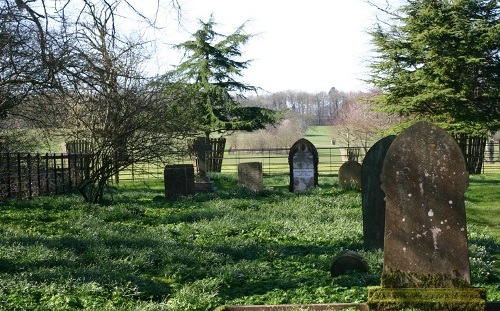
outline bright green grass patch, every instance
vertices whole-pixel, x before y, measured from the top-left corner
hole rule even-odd
[[[487,174],[489,175],[470,176],[470,184],[466,194],[466,199],[467,215],[469,220],[481,226],[488,233],[500,240],[500,174]]]
[[[316,147],[321,146],[332,146],[332,139],[336,138],[335,129],[331,126],[309,126],[305,134],[305,138],[312,142]]]
[[[302,193],[289,193],[287,174],[265,176],[266,190],[254,192],[238,188],[236,174],[213,174],[212,178],[218,189],[217,193],[200,195],[175,201],[165,201],[161,180],[154,183],[120,183],[119,188],[112,188],[107,198],[108,204],[102,206],[86,204],[79,196],[44,197],[22,201],[0,202],[0,309],[15,310],[211,310],[220,305],[351,302],[367,301],[367,286],[379,286],[383,255],[381,251],[363,250],[360,193],[340,191],[335,176],[320,176],[320,188]],[[499,249],[499,242],[488,235],[482,223],[471,220],[468,232],[469,236],[473,284],[487,287],[489,300],[500,300],[499,270],[493,263],[491,254]],[[358,251],[365,257],[370,267],[370,273],[354,272],[332,279],[329,271],[333,256],[346,249]],[[470,199],[475,195],[475,179],[471,181]],[[481,210],[481,195],[475,205]]]

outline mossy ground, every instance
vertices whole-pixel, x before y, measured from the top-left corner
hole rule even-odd
[[[395,288],[369,287],[368,292],[368,303],[370,310],[385,311],[395,311],[402,310],[406,308],[412,308],[424,311],[433,311],[437,310],[444,311],[450,310],[457,311],[484,311],[486,306],[486,290],[483,288],[475,288],[471,287],[467,288]]]

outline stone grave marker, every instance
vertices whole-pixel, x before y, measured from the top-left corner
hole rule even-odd
[[[389,147],[392,143],[396,136],[392,135],[383,138],[376,142],[367,152],[363,160],[361,173],[362,195],[363,227],[363,236],[366,249],[383,249],[384,245],[385,204],[385,195],[381,188],[381,182],[380,175],[382,171],[383,162]]]
[[[238,164],[238,177],[239,185],[253,190],[255,191],[259,191],[263,189],[263,177],[262,162],[248,162],[246,163],[242,163]]]
[[[368,303],[371,309],[402,307],[421,308],[425,310],[455,310],[459,305],[461,310],[485,310],[485,289],[470,287],[470,272],[465,212],[464,195],[468,185],[468,176],[464,158],[457,144],[449,134],[437,126],[427,122],[420,122],[407,129],[394,140],[386,153],[381,176],[382,188],[386,196],[386,207],[384,253],[384,264],[381,288],[370,288]]]
[[[340,187],[344,189],[361,189],[361,174],[362,166],[356,161],[346,161],[339,169],[338,175],[339,183]]]
[[[363,272],[368,272],[369,268],[368,264],[364,258],[358,253],[354,251],[350,250],[345,250],[340,253],[334,257],[331,267],[330,272],[332,278],[343,274],[351,270],[357,270]]]
[[[165,196],[170,199],[175,199],[181,196],[185,196],[194,195],[195,193],[194,168],[192,164],[178,164],[176,165],[167,165],[164,170],[164,174]]]
[[[297,141],[290,149],[288,159],[290,171],[290,177],[289,192],[296,192],[314,188],[318,185],[318,152],[314,145],[306,139],[302,138]]]
[[[209,179],[208,172],[209,164],[212,147],[209,139],[205,137],[196,137],[192,143],[190,152],[192,155],[194,163],[196,167],[197,173],[195,177],[195,192],[202,193],[211,192],[215,192],[214,182]]]

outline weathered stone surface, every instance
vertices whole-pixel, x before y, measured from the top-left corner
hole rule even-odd
[[[195,194],[194,169],[193,164],[179,164],[177,165],[167,165],[164,170],[164,174],[165,196],[170,199],[174,199],[180,196],[186,196]]]
[[[394,272],[411,273],[418,275],[437,275],[444,278],[462,280],[470,285],[470,275],[464,199],[464,194],[468,184],[468,175],[465,168],[465,162],[459,147],[450,135],[438,126],[425,122],[421,122],[412,126],[399,135],[390,146],[385,158],[381,176],[382,188],[386,195],[385,239],[384,244],[384,274],[390,274]],[[401,287],[407,286],[401,283]]]
[[[392,135],[383,138],[376,142],[367,152],[362,164],[361,176],[362,192],[363,230],[364,245],[368,249],[383,249],[384,245],[385,206],[385,195],[381,187],[381,181],[380,177],[385,156],[389,147],[392,143],[396,136]]]
[[[290,170],[290,181],[289,188],[290,192],[295,192],[315,188],[318,184],[318,152],[314,145],[306,139],[299,139],[290,149],[288,159]]]
[[[362,168],[361,164],[356,161],[348,161],[343,164],[339,169],[338,175],[339,183],[340,187],[344,189],[361,189],[361,174]]]
[[[365,259],[358,253],[354,251],[349,250],[345,250],[340,253],[333,259],[330,271],[332,277],[336,277],[345,273],[351,270],[357,270],[363,272],[369,272],[369,267]]]
[[[263,189],[263,179],[262,162],[249,162],[243,163],[238,164],[238,175],[239,185],[256,191],[259,191]]]

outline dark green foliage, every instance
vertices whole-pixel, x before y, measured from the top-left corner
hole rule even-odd
[[[176,46],[185,52],[188,58],[174,70],[166,74],[163,79],[166,86],[166,97],[175,99],[170,108],[179,111],[182,116],[190,116],[194,133],[203,133],[207,137],[212,133],[223,133],[229,131],[241,130],[250,131],[264,128],[277,122],[280,117],[278,113],[270,109],[254,107],[241,107],[237,99],[244,98],[244,93],[257,91],[257,87],[237,81],[237,77],[241,77],[241,73],[251,62],[239,60],[241,56],[240,46],[245,45],[252,36],[244,33],[244,24],[237,29],[233,34],[226,36],[218,33],[213,29],[216,24],[211,16],[208,22],[200,21],[201,27],[197,32],[193,34],[192,39]]]
[[[498,0],[461,0],[453,1],[419,0],[409,0],[400,10],[393,15],[390,27],[378,25],[371,33],[376,48],[377,56],[371,65],[372,75],[369,80],[383,91],[376,101],[384,111],[409,117],[409,121],[424,119],[439,124],[453,134],[466,134],[472,136],[486,136],[489,131],[494,132],[500,128],[500,54],[500,13]]]

